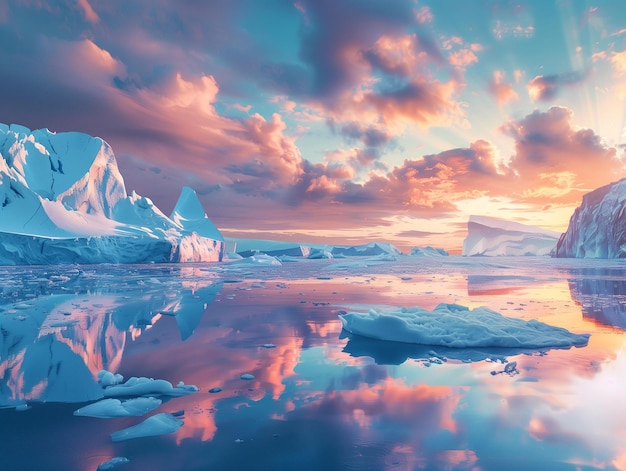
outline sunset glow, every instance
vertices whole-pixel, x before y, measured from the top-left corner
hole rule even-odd
[[[226,236],[325,242],[386,240],[405,250],[415,245],[437,245],[458,254],[469,214],[491,215],[563,232],[583,193],[624,177],[626,46],[626,12],[621,1],[542,0],[465,2],[417,0],[369,1],[341,0],[175,2],[170,0],[110,2],[101,0],[43,2],[9,0],[0,4],[0,99],[0,122],[59,131],[80,131],[103,137],[114,149],[128,188],[148,196],[169,213],[183,184],[195,187],[209,216]]]

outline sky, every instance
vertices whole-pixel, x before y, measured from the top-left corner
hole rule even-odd
[[[387,241],[405,250],[413,246],[433,245],[459,253],[470,214],[493,216],[564,232],[584,193],[626,176],[626,11],[621,0],[531,0],[527,1],[395,0],[2,0],[0,6],[0,122],[56,131],[80,131],[104,138],[113,148],[127,188],[149,197],[166,213],[170,213],[184,184],[195,188],[207,213],[225,236],[346,244]]]

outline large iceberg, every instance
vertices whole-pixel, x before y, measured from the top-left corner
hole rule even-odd
[[[559,239],[555,252],[555,257],[592,258],[626,258],[626,178],[597,189],[583,196],[582,203],[575,211],[571,217],[567,231]]]
[[[224,251],[224,238],[205,214],[193,189],[184,188],[171,216],[167,217],[149,199],[133,192],[128,195],[111,147],[102,139],[77,132],[55,133],[45,129],[32,131],[22,126],[0,124],[0,251],[0,264],[123,263],[208,261],[220,261]]]
[[[523,256],[534,255],[539,256],[550,255],[559,238],[560,233],[542,228],[496,218],[472,215],[468,222],[468,234],[463,243],[462,256]]]

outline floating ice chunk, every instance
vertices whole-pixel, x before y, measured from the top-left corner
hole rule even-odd
[[[162,435],[176,432],[184,423],[183,421],[178,419],[169,413],[161,413],[150,417],[138,424],[116,432],[114,432],[110,435],[113,442],[117,442],[137,438]]]
[[[494,371],[496,370],[491,371],[491,375],[506,374],[510,376],[514,376],[520,373],[517,369],[517,362],[513,361],[514,362],[507,363],[505,366],[504,370],[498,371]]]
[[[276,348],[276,345],[269,343],[265,343],[267,344],[263,344],[262,347],[267,349]]]
[[[309,254],[307,258],[310,259],[332,259],[334,258],[332,252],[328,250],[318,249],[312,249]]]
[[[282,262],[275,257],[260,253],[243,259],[230,262],[229,265],[237,266],[242,265],[249,265],[272,266],[282,266]]]
[[[214,393],[218,393],[222,391],[222,388],[218,387],[214,387],[208,390],[210,391],[207,392],[214,394]]]
[[[74,416],[84,416],[100,418],[111,418],[131,416],[141,416],[157,408],[161,405],[162,401],[159,399],[151,397],[141,397],[124,401],[117,399],[104,399],[95,403],[85,406],[74,411]]]
[[[104,387],[116,385],[122,383],[124,379],[121,374],[114,374],[106,370],[101,370],[98,374],[98,382]]]
[[[155,379],[143,377],[131,377],[127,382],[105,388],[104,397],[150,396],[155,395],[170,396],[175,397],[187,395],[198,391],[199,389],[193,385],[185,385],[182,381],[175,387],[168,381],[161,379]]]
[[[242,376],[239,377],[244,380],[252,380],[254,379],[254,375],[248,373],[240,375]]]
[[[118,465],[123,464],[130,462],[130,460],[125,457],[115,457],[110,460],[102,463],[97,467],[97,471],[108,471],[113,469],[118,466]]]
[[[379,312],[372,309],[367,313],[358,313],[354,312],[339,316],[345,330],[351,333],[376,339],[407,343],[442,346],[456,348],[479,347],[501,347],[534,348],[584,346],[588,343],[589,334],[574,334],[563,328],[551,326],[536,320],[526,320],[506,317],[485,307],[480,307],[470,310],[466,307],[454,304],[440,304],[431,312],[418,307],[404,308],[388,312]]]

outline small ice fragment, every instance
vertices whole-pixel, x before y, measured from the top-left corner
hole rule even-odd
[[[243,374],[239,377],[243,380],[253,380],[255,378],[254,375],[247,373],[245,374]]]
[[[235,443],[243,443],[244,441],[243,439],[237,438],[235,441]]]
[[[222,388],[218,387],[216,387],[209,389],[208,393],[218,393],[222,391]]]
[[[97,467],[97,471],[108,471],[114,469],[117,465],[122,464],[128,463],[130,460],[125,457],[115,457],[110,460],[102,463]]]
[[[16,406],[15,409],[17,411],[25,411],[31,408],[27,403],[23,403]]]
[[[262,347],[268,349],[275,348],[276,346],[276,345],[269,343],[265,344],[263,344]]]
[[[117,442],[137,438],[174,433],[185,423],[178,419],[171,414],[167,413],[161,413],[150,417],[142,422],[138,424],[116,432],[111,433],[110,437],[113,442]]]
[[[513,374],[517,372],[517,362],[515,361],[508,363],[505,365],[504,372],[507,374]]]

